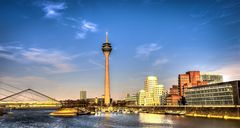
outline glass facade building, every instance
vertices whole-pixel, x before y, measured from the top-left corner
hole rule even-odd
[[[87,97],[87,92],[85,91],[80,91],[80,100],[86,99]]]
[[[201,81],[205,81],[209,83],[208,84],[220,83],[223,82],[223,76],[222,75],[208,74],[201,74]]]
[[[186,96],[186,100],[188,105],[240,105],[240,81],[231,81],[229,82],[225,82],[212,84],[199,86],[195,86],[187,89],[186,93],[185,91]]]

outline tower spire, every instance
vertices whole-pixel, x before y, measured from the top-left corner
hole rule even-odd
[[[106,43],[110,43],[108,41],[108,32],[106,32]]]

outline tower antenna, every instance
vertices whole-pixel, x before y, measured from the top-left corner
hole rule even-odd
[[[108,41],[108,32],[106,32],[106,43],[110,43]]]

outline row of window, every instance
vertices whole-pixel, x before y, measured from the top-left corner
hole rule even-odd
[[[201,98],[185,98],[189,101],[194,100],[198,101],[199,99],[199,101],[204,100],[202,101],[209,100],[218,100],[222,101],[227,100],[233,100],[233,97],[231,96],[227,96],[223,97],[215,97]]]
[[[191,89],[187,89],[186,93],[190,93],[188,94],[193,93],[201,93],[216,92],[221,92],[228,91],[232,91],[232,87],[217,87],[219,88],[210,89],[212,88],[205,89],[207,88],[201,89],[195,89],[197,88]]]
[[[215,85],[209,86],[205,86],[197,88],[191,88],[194,90],[203,90],[215,88],[230,88],[233,86],[230,84],[223,84],[225,85],[213,86]]]
[[[186,97],[208,97],[221,96],[233,96],[233,93],[231,92],[223,92],[219,93],[212,93],[198,94],[187,94]]]
[[[202,102],[197,101],[193,102],[195,101],[191,101],[187,103],[189,104],[187,105],[232,105],[235,103],[232,101],[200,101]]]

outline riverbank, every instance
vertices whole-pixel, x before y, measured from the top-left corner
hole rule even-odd
[[[216,115],[206,114],[208,115],[200,114],[185,114],[185,116],[196,117],[208,118],[212,118],[225,119],[239,120],[240,120],[240,117],[236,117],[224,115]]]
[[[1,117],[4,113],[3,114],[3,109],[0,108],[0,115]]]
[[[139,112],[143,111],[143,112],[159,114],[169,114],[174,113],[171,115],[179,115],[177,114],[181,112],[186,114],[181,114],[186,116],[197,117],[212,118],[225,119],[240,120],[240,110],[239,106],[234,107],[223,106],[225,107],[217,106],[219,107],[213,106],[208,106],[200,107],[202,106],[197,107],[185,106],[147,106],[137,106],[133,107],[129,106],[127,109],[134,111],[134,110],[138,110]]]
[[[240,117],[234,116],[222,115],[218,115],[204,114],[189,113],[186,113],[184,111],[182,112],[176,111],[178,112],[170,112],[172,113],[166,112],[157,112],[151,113],[150,111],[150,114],[154,114],[169,115],[177,115],[181,116],[194,117],[209,118],[221,119],[225,119],[228,120],[226,119],[235,120],[240,120]],[[182,114],[180,113],[184,113],[186,114]]]

